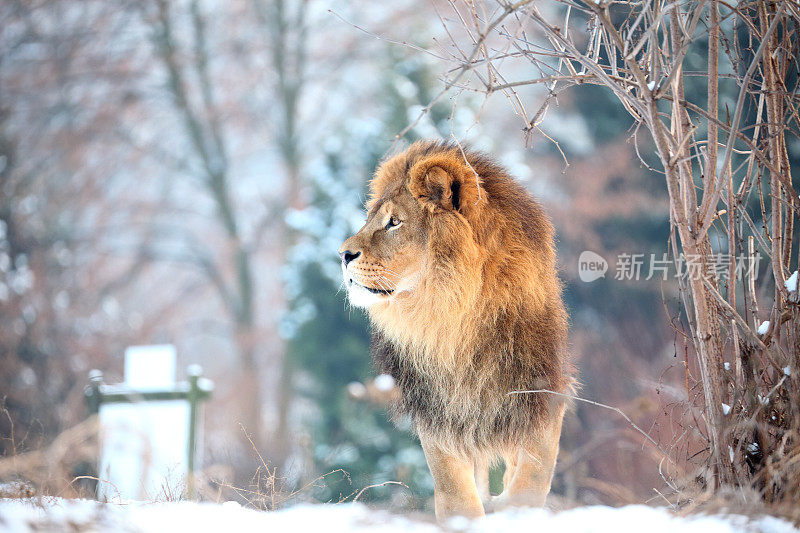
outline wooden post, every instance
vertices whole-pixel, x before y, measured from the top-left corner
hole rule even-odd
[[[196,439],[199,403],[201,396],[201,392],[198,383],[199,377],[202,372],[202,368],[198,365],[191,365],[188,369],[189,389],[187,397],[190,406],[188,443],[187,458],[188,471],[187,476],[187,490],[189,498],[196,499],[195,469]]]
[[[88,408],[90,415],[98,415],[101,403],[102,403],[102,396],[100,390],[103,380],[103,375],[101,371],[96,369],[90,371],[89,376],[90,383],[85,389],[85,394]]]

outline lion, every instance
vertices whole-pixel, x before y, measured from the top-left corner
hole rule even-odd
[[[484,503],[542,506],[550,488],[557,456],[565,403],[574,383],[566,349],[568,322],[556,269],[553,227],[539,203],[499,165],[485,155],[444,141],[420,141],[380,164],[369,185],[366,224],[340,247],[344,280],[350,304],[366,309],[373,328],[371,350],[378,372],[391,374],[401,392],[392,410],[395,418],[408,415],[419,438],[434,481],[434,501],[437,520],[456,515],[475,517],[485,514]],[[488,467],[500,458],[506,463],[502,494],[491,500],[488,484]]]

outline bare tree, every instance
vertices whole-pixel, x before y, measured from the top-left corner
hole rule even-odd
[[[262,150],[276,147],[285,172],[276,183],[286,191],[279,201],[265,203],[261,215],[246,217],[236,199],[229,145],[236,134],[230,117],[224,117],[225,109],[215,95],[226,90],[218,76],[212,72],[206,6],[198,0],[192,0],[185,11],[170,1],[156,0],[153,12],[146,11],[145,18],[153,28],[152,36],[157,56],[167,73],[168,89],[181,120],[182,129],[194,156],[200,164],[195,167],[199,184],[214,201],[218,224],[227,236],[223,252],[209,248],[192,258],[215,288],[235,329],[235,341],[239,363],[238,393],[242,399],[241,420],[257,448],[265,450],[273,464],[282,465],[288,455],[290,431],[288,419],[292,396],[290,366],[285,364],[286,344],[277,331],[287,301],[279,278],[276,282],[276,296],[268,306],[273,313],[269,347],[273,357],[268,361],[259,360],[265,351],[258,344],[264,337],[257,319],[256,254],[263,250],[269,237],[273,241],[268,248],[276,265],[284,265],[296,237],[286,221],[287,210],[302,208],[302,176],[299,107],[304,80],[306,35],[305,2],[255,1],[249,4],[256,23],[249,29],[256,35],[253,55],[267,51],[273,67],[255,75],[255,84],[271,97],[269,113],[261,119],[272,125],[266,133],[272,136],[261,140]],[[264,428],[264,404],[276,405],[277,425]],[[268,395],[264,388],[267,383],[264,369],[269,367],[277,393]],[[176,28],[188,21],[190,33],[179,37]],[[233,72],[238,79],[245,79],[253,73]]]
[[[255,301],[252,251],[242,233],[242,224],[232,193],[227,137],[215,97],[215,84],[209,72],[209,54],[207,44],[206,22],[199,2],[195,0],[188,4],[188,18],[191,31],[187,50],[183,50],[175,29],[179,6],[165,0],[156,0],[153,13],[146,13],[146,19],[152,26],[152,36],[157,56],[167,72],[167,86],[182,124],[182,130],[197,161],[197,183],[213,200],[216,210],[216,221],[227,239],[222,253],[206,250],[187,259],[195,262],[215,288],[232,325],[239,364],[237,386],[243,399],[238,417],[259,448],[263,445],[262,375],[256,358]],[[196,87],[189,84],[187,75],[196,81]]]
[[[269,41],[274,72],[273,93],[278,104],[278,116],[272,129],[286,174],[286,195],[285,202],[277,215],[270,212],[280,243],[279,255],[283,265],[288,258],[289,252],[296,241],[297,234],[287,223],[286,213],[288,209],[300,209],[304,207],[302,193],[302,151],[300,125],[300,104],[307,73],[307,0],[288,2],[284,0],[254,0],[255,11]],[[278,363],[280,375],[278,397],[278,422],[275,434],[277,438],[276,460],[281,463],[288,456],[290,435],[289,418],[292,395],[292,372],[285,356],[287,348],[282,338],[276,335],[275,342],[280,342],[281,359]],[[286,295],[281,292],[281,309],[287,309]]]
[[[792,276],[794,221],[800,200],[792,182],[787,139],[798,138],[798,63],[800,6],[789,0],[743,2],[734,5],[718,0],[696,1],[643,0],[631,2],[562,0],[547,2],[493,0],[451,5],[451,12],[441,17],[451,41],[446,50],[452,68],[439,97],[452,90],[505,95],[523,120],[522,128],[528,135],[538,131],[549,106],[568,88],[581,84],[596,84],[610,91],[633,118],[636,131],[647,130],[667,184],[671,227],[671,251],[675,261],[693,261],[696,268],[682,279],[681,291],[700,378],[696,384],[687,379],[687,399],[693,417],[702,422],[691,433],[707,445],[705,488],[744,486],[755,488],[766,501],[799,502],[800,467],[800,343],[796,274]],[[768,256],[773,287],[770,294],[756,292],[756,254]],[[686,95],[687,79],[700,76],[707,81],[707,101],[694,101]],[[526,85],[544,88],[534,111],[525,108],[531,95],[521,92]],[[690,53],[709,56],[705,70],[691,70],[686,59]],[[720,88],[736,102],[720,117]],[[727,267],[728,277],[721,275],[720,261]],[[699,390],[702,401],[695,404],[694,390]]]
[[[128,22],[131,13],[93,4],[96,9],[79,17],[71,5],[46,6],[38,3],[5,2],[0,10],[0,22],[7,30],[0,41],[0,312],[0,400],[4,399],[0,452],[18,452],[78,422],[83,415],[82,380],[90,368],[106,363],[110,352],[127,337],[117,318],[106,315],[103,308],[115,313],[115,290],[105,290],[121,265],[103,253],[95,253],[112,210],[109,196],[96,194],[99,189],[119,184],[106,173],[108,161],[100,161],[91,154],[114,129],[126,92],[118,89],[138,73],[129,64],[102,61],[97,53],[117,29]],[[95,83],[104,87],[102,104],[80,105]],[[119,84],[107,84],[112,78]]]

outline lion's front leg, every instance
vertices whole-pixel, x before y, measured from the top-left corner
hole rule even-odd
[[[447,452],[436,444],[434,440],[421,434],[420,439],[434,482],[435,513],[438,520],[443,520],[453,516],[479,517],[484,515],[484,511],[476,484],[473,463]]]
[[[500,506],[511,505],[518,506],[522,505],[539,507],[543,506],[550,489],[558,453],[564,407],[561,406],[554,417],[531,442],[521,446],[516,456],[507,459],[507,471],[504,477],[504,491],[497,499]],[[508,471],[509,465],[514,470]]]
[[[481,461],[476,461],[474,464],[474,472],[475,480],[480,499],[484,505],[484,508],[491,500],[489,477],[489,467]]]

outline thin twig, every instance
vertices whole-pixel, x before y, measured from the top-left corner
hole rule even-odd
[[[642,435],[660,452],[674,465],[674,462],[667,452],[663,450],[659,444],[646,432],[639,427],[634,421],[619,408],[607,405],[602,403],[572,395],[544,389],[538,389],[534,390],[520,390],[508,392],[506,395],[521,394],[546,393],[582,402],[610,410],[616,412],[621,416],[638,432]]]

